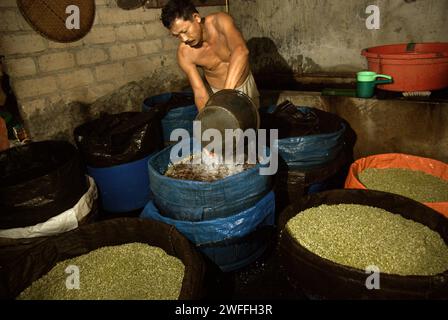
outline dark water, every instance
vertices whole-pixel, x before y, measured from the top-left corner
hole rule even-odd
[[[207,299],[214,300],[223,300],[227,299],[244,300],[307,300],[307,296],[299,290],[295,289],[290,285],[285,271],[280,263],[275,239],[272,239],[270,245],[264,254],[258,260],[242,269],[236,271],[225,273],[216,270],[207,280],[207,285],[209,288]]]

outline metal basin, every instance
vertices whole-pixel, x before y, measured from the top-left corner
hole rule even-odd
[[[221,132],[221,133],[224,138],[225,129],[241,129],[244,131],[248,129],[259,129],[260,123],[260,117],[258,111],[258,109],[252,100],[245,94],[239,91],[227,89],[219,91],[211,96],[204,109],[200,112],[196,118],[196,120],[201,121],[202,132],[211,128],[216,129]]]

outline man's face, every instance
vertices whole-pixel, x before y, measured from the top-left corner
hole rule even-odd
[[[195,13],[192,18],[192,20],[185,20],[182,18],[178,18],[174,20],[170,29],[171,34],[176,37],[182,42],[192,47],[196,47],[201,45],[202,41],[202,36],[201,19],[199,15]]]

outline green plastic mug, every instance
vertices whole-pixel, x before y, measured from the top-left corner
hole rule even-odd
[[[370,71],[362,71],[357,73],[357,97],[364,98],[371,98],[374,94],[376,84],[383,84],[392,83],[392,77],[388,75],[378,74],[374,72]],[[378,78],[385,78],[385,80],[375,80]]]

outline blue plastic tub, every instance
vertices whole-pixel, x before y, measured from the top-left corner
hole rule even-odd
[[[178,220],[197,221],[209,220],[230,215],[253,206],[272,189],[272,176],[260,175],[260,168],[268,165],[258,164],[252,168],[226,178],[212,182],[205,182],[175,179],[164,175],[170,162],[171,149],[184,144],[190,146],[190,150],[196,150],[201,143],[194,139],[190,139],[187,141],[183,141],[173,146],[166,148],[153,156],[148,163],[150,181],[155,203],[165,216]],[[266,147],[266,155],[270,152]]]
[[[233,271],[245,267],[260,257],[264,252],[268,246],[275,219],[275,197],[273,192],[271,191],[253,206],[241,212],[237,212],[233,215],[223,218],[201,221],[188,221],[178,220],[166,217],[163,212],[161,213],[152,200],[147,204],[140,217],[146,219],[150,219],[160,221],[172,225],[197,246],[196,247],[225,272]]]
[[[188,106],[178,107],[170,110],[165,116],[162,120],[163,138],[167,145],[170,141],[170,136],[172,131],[179,128],[186,129],[190,134],[191,137],[193,133],[193,123],[198,113],[197,107],[193,104]],[[149,111],[154,105],[167,102],[171,99],[173,93],[166,93],[150,97],[144,100],[142,109],[145,111]],[[190,92],[182,92],[176,94],[181,94],[192,97],[194,93]]]
[[[147,163],[152,156],[152,154],[142,159],[132,162],[116,166],[104,168],[95,168],[87,166],[88,174],[93,177],[98,187],[101,200],[102,206],[105,211],[114,213],[131,211],[143,208],[152,197],[151,196]]]

